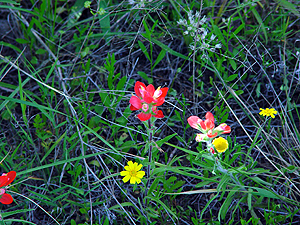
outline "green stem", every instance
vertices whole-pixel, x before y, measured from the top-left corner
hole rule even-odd
[[[148,178],[150,177],[151,167],[152,157],[152,153],[153,145],[152,147],[153,133],[152,124],[149,118],[148,123],[149,139],[149,144],[148,155],[149,161],[148,159],[149,163],[148,168],[147,167]],[[146,185],[147,190],[149,188],[150,180],[149,178]]]
[[[218,156],[216,156],[210,151],[210,147],[212,147],[212,143],[210,139],[209,141],[205,142],[207,143],[207,149],[211,154],[214,158],[215,156],[215,163],[213,173],[214,173],[215,168],[219,171],[224,174],[229,175],[233,182],[239,186],[244,190],[246,190],[246,189],[242,187],[242,186],[238,179],[235,178],[231,172],[230,172],[226,169],[224,169],[217,157]]]
[[[247,190],[243,187],[242,186],[238,179],[235,179],[237,178],[233,176],[233,174],[226,169],[224,169],[220,162],[219,162],[217,158],[215,158],[216,160],[217,168],[220,172],[224,174],[229,175],[233,182],[239,186],[239,188],[240,186],[242,190]]]

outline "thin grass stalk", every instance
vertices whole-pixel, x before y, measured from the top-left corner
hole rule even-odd
[[[147,168],[148,178],[150,177],[151,168],[152,156],[152,151],[153,147],[152,145],[153,137],[153,133],[152,124],[150,120],[148,120],[148,125],[149,129],[148,127],[149,135],[149,145],[148,154],[149,160],[149,164]],[[147,180],[146,189],[148,189],[150,184],[150,179]]]

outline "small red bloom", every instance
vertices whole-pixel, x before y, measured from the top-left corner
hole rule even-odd
[[[190,126],[203,132],[204,133],[205,133],[210,130],[214,128],[214,117],[212,113],[211,112],[207,112],[205,117],[207,118],[204,121],[200,119],[200,118],[196,116],[192,116],[188,118],[188,122],[190,125]]]
[[[3,204],[11,204],[13,201],[13,199],[11,195],[6,193],[5,193],[1,196],[0,197],[0,202]]]
[[[231,128],[227,124],[223,123],[219,125],[219,126],[215,128],[215,120],[213,115],[211,112],[207,112],[205,118],[206,118],[203,122],[200,118],[196,116],[192,116],[188,118],[188,121],[189,125],[195,129],[199,130],[203,133],[197,134],[196,141],[200,142],[204,142],[221,134],[226,134],[231,132]]]
[[[0,188],[4,186],[6,186],[10,184],[15,178],[16,177],[16,173],[15,171],[11,171],[6,174],[5,173],[0,176]]]
[[[5,193],[6,189],[1,187],[4,187],[8,185],[14,180],[16,176],[16,172],[15,171],[11,171],[6,174],[5,173],[0,176],[0,201],[3,204],[11,204],[13,201],[12,195]]]
[[[134,88],[136,95],[137,96],[132,96],[129,102],[130,104],[130,109],[133,111],[138,110],[142,110],[142,111],[139,115],[138,113],[138,117],[141,121],[145,121],[148,120],[153,116],[157,118],[163,118],[164,116],[162,111],[161,110],[157,110],[157,106],[159,106],[163,104],[168,91],[168,88],[160,88],[160,87],[155,90],[154,86],[151,84],[147,86],[144,83],[137,81]]]
[[[218,132],[214,132],[216,131],[212,129],[207,132],[207,136],[210,138],[213,138],[217,136],[218,134]]]
[[[221,124],[217,127],[216,126],[215,131],[220,132],[222,133],[220,134],[226,134],[231,132],[231,130],[230,126],[226,125],[228,124],[223,123]]]

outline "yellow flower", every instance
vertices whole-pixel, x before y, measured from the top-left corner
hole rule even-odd
[[[220,153],[221,153],[227,150],[228,148],[228,142],[225,138],[221,137],[217,137],[219,138],[215,138],[212,143],[217,151]]]
[[[142,164],[138,164],[137,162],[133,163],[132,161],[129,161],[127,166],[124,167],[125,171],[121,171],[120,174],[122,176],[124,176],[123,181],[125,183],[130,180],[130,184],[140,183],[141,181],[141,180],[145,174],[145,172],[143,171],[138,171],[142,168]]]
[[[266,109],[260,108],[261,112],[259,114],[263,116],[271,116],[272,118],[276,118],[275,117],[274,115],[278,113],[274,108],[269,108],[271,109],[267,108]]]

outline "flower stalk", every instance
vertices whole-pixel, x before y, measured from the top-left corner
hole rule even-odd
[[[153,139],[153,126],[154,126],[151,122],[151,120],[148,120],[148,125],[149,129],[148,127],[149,135],[149,143],[148,158],[149,164],[147,168],[148,177],[150,177],[151,171],[152,154],[153,147],[152,143]],[[150,179],[148,179],[146,186],[146,190],[147,190],[150,184]]]

